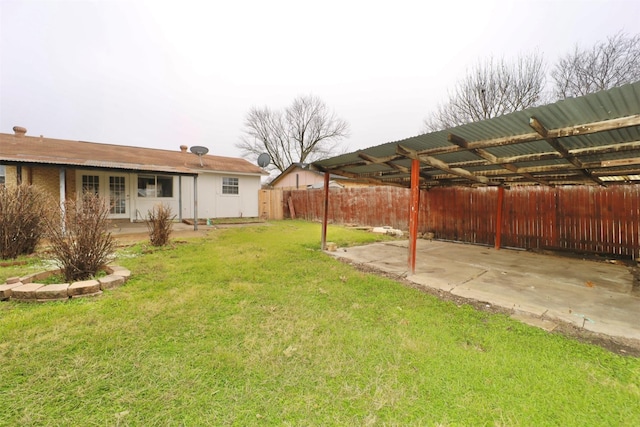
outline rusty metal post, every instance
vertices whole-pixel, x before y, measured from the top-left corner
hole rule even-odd
[[[499,250],[501,246],[502,222],[503,208],[504,190],[504,186],[500,186],[498,189],[498,195],[496,217],[496,226],[495,249]]]
[[[321,247],[321,251],[326,249],[327,221],[328,223],[328,210],[329,188],[329,182],[330,174],[327,172],[325,172],[324,177],[324,205],[322,225]]]
[[[409,228],[409,243],[408,266],[411,274],[415,274],[416,253],[417,245],[418,220],[419,206],[419,175],[420,163],[418,159],[413,159],[411,169],[411,184],[410,205]]]

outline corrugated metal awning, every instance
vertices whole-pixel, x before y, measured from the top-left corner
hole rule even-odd
[[[528,109],[499,117],[384,144],[312,163],[314,168],[335,174],[390,185],[410,186],[410,168],[412,159],[420,160],[420,186],[425,187],[448,185],[514,185],[533,184],[552,185],[575,184],[607,185],[611,183],[637,183],[640,172],[640,82],[631,84],[577,98],[572,98],[548,105]]]

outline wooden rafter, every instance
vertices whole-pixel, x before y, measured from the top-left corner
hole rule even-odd
[[[584,167],[581,161],[572,154],[559,142],[558,137],[549,136],[549,132],[541,122],[535,117],[531,117],[529,123],[532,128],[541,136],[545,139],[545,141],[561,154],[562,157],[577,168],[588,178],[600,185],[605,186],[605,183],[596,176],[592,175],[591,171]]]
[[[490,182],[485,176],[478,176],[462,168],[452,168],[445,162],[433,157],[425,155],[419,155],[417,151],[408,148],[398,144],[397,147],[397,153],[405,157],[418,160],[444,172],[471,180],[480,183],[490,185],[498,185],[501,183],[495,182]]]
[[[481,148],[468,148],[468,142],[463,138],[451,133],[448,136],[448,141],[462,148],[465,148],[479,157],[485,160],[490,164],[499,165],[516,174],[519,174],[518,167],[512,164],[513,163],[500,162],[497,157],[493,155],[486,150]],[[525,178],[543,185],[551,185],[543,179],[537,178],[530,174],[525,172],[522,173]]]

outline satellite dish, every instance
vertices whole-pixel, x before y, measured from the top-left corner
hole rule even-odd
[[[200,160],[200,165],[203,166],[202,161],[202,156],[208,153],[208,148],[203,146],[191,146],[190,151],[198,156]]]
[[[207,154],[209,150],[208,149],[207,147],[201,146],[194,146],[190,148],[190,150],[191,152],[199,156]]]
[[[263,168],[269,165],[271,161],[270,155],[267,153],[263,153],[259,155],[257,159],[257,164],[262,168]]]

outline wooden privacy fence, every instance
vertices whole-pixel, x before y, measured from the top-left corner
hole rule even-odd
[[[639,229],[640,225],[640,186],[621,185],[608,187],[574,186],[552,187],[517,187],[505,190],[503,200],[501,246],[528,249],[548,249],[607,254],[636,258],[640,257]],[[491,245],[495,245],[498,189],[494,187],[479,188],[449,187],[421,191],[418,231],[423,232],[431,231],[439,239]],[[330,223],[376,226],[387,225],[404,230],[408,229],[410,189],[381,186],[377,187],[330,189],[328,219]],[[283,191],[281,206],[285,219],[290,217],[289,198],[294,208],[296,217],[312,221],[322,221],[324,189]]]
[[[282,190],[275,189],[273,190],[260,189],[258,198],[259,202],[260,218],[264,219],[279,220],[283,219],[283,194]]]

